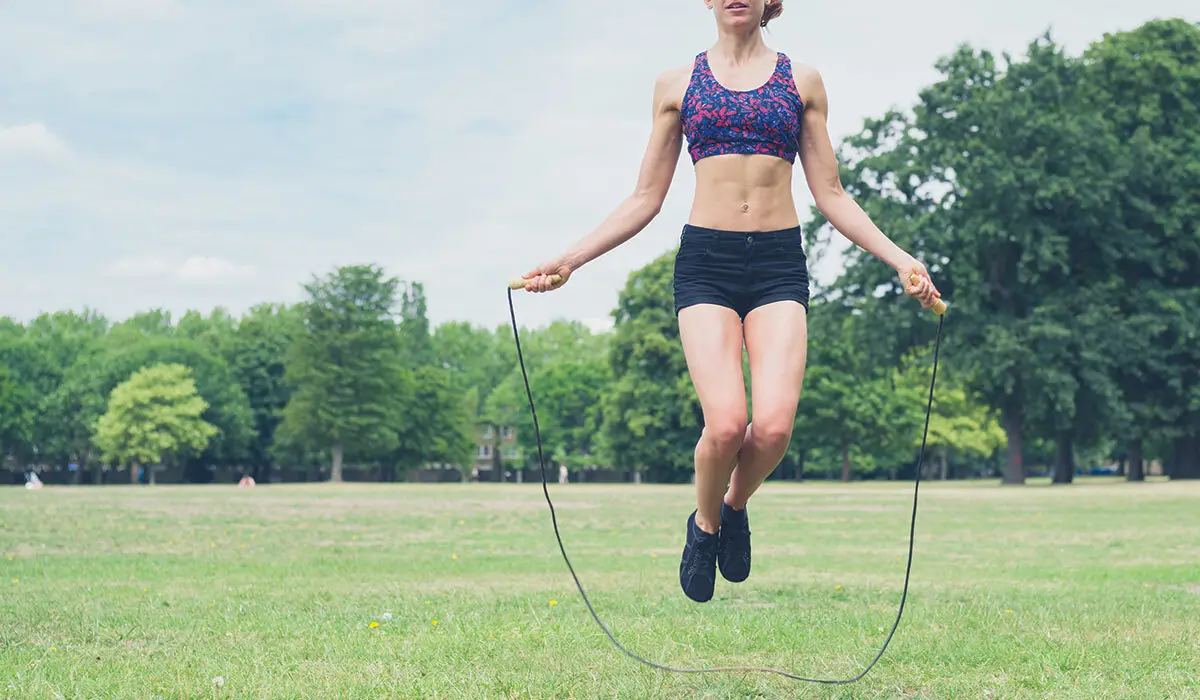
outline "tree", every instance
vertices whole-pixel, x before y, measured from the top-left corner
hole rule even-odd
[[[609,354],[613,385],[602,401],[603,420],[601,438],[604,453],[615,465],[649,473],[654,480],[686,481],[694,471],[694,448],[703,424],[702,413],[691,382],[679,337],[677,322],[673,312],[672,289],[674,252],[661,256],[631,274],[619,296]]]
[[[869,473],[884,465],[907,462],[913,455],[912,436],[920,430],[923,404],[921,391],[911,383],[894,383],[889,366],[876,363],[864,349],[869,346],[863,340],[871,329],[862,326],[851,308],[831,303],[810,304],[809,327],[810,347],[803,390],[796,418],[796,449],[811,452],[817,461],[838,460],[842,481],[849,481],[854,471]]]
[[[4,365],[0,363],[0,465],[14,449],[18,450],[29,443],[34,419],[30,406],[31,397],[25,388],[15,380],[10,370]]]
[[[937,65],[944,78],[923,92],[911,118],[895,112],[872,123],[849,148],[848,186],[885,230],[904,246],[926,257],[932,274],[956,308],[953,333],[947,337],[947,355],[969,389],[1000,411],[1008,442],[1004,483],[1023,484],[1025,473],[1022,458],[1026,433],[1059,441],[1062,467],[1070,467],[1075,444],[1093,442],[1120,419],[1119,398],[1107,372],[1113,359],[1107,352],[1092,352],[1091,341],[1103,335],[1106,292],[1120,261],[1117,231],[1107,224],[1120,212],[1118,193],[1124,170],[1117,138],[1090,104],[1078,60],[1067,57],[1047,36],[1031,44],[1023,60],[1008,59],[1002,69],[991,53],[963,48]],[[894,305],[903,293],[889,269],[866,263],[861,252],[851,255],[850,271],[837,286],[841,294]]]
[[[602,402],[612,383],[607,351],[608,334],[594,334],[582,323],[559,320],[539,329],[522,331],[521,338],[526,367],[538,411],[543,450],[550,462],[565,464],[572,470],[593,464],[599,459],[599,434],[603,421]],[[528,460],[536,455],[536,437],[520,367],[513,367],[487,399],[484,415],[492,423],[516,427],[518,447]]]
[[[401,298],[401,319],[399,328],[401,355],[407,367],[414,369],[432,364],[435,360],[435,356],[427,313],[427,303],[422,284],[414,282],[408,285]]]
[[[290,443],[328,452],[331,459],[330,481],[342,481],[343,458],[375,459],[396,449],[399,407],[407,400],[399,338],[394,317],[397,280],[386,277],[378,266],[346,266],[305,286],[309,298],[303,305],[303,322],[286,354],[284,379],[294,388],[279,427]]]
[[[287,351],[300,327],[300,312],[293,306],[264,304],[255,306],[240,321],[221,344],[224,356],[248,401],[251,413],[254,433],[247,450],[251,472],[256,481],[261,481],[268,476],[268,470],[272,461],[275,432],[293,390],[292,386],[285,378],[285,358]]]
[[[398,446],[392,460],[408,469],[431,463],[452,464],[466,470],[474,448],[473,432],[464,395],[455,390],[450,372],[434,365],[419,368],[411,376],[404,372],[405,380],[412,387],[403,394],[411,398],[404,405],[397,422]]]
[[[1131,31],[1107,35],[1084,51],[1083,64],[1093,108],[1115,132],[1122,146],[1126,174],[1122,182],[1119,211],[1111,225],[1117,234],[1113,244],[1121,265],[1114,273],[1113,305],[1127,322],[1118,328],[1120,349],[1113,373],[1129,415],[1120,433],[1128,463],[1127,478],[1141,481],[1143,459],[1157,455],[1170,465],[1172,478],[1200,478],[1200,331],[1195,313],[1200,275],[1200,207],[1196,197],[1200,184],[1200,76],[1200,26],[1180,19],[1148,22]]]
[[[927,445],[928,455],[937,458],[941,480],[950,479],[950,459],[954,456],[988,459],[1005,444],[1005,435],[991,409],[973,399],[955,379],[953,372],[942,366],[939,370],[930,417]],[[914,353],[909,355],[897,374],[895,382],[905,387],[912,396],[920,398],[919,406],[927,405],[930,371],[921,360],[932,352]],[[913,449],[920,445],[920,433],[913,433]]]
[[[166,364],[140,369],[114,389],[109,399],[107,412],[96,423],[95,442],[106,458],[116,463],[130,465],[131,482],[136,483],[140,465],[149,467],[149,482],[154,483],[154,465],[203,451],[210,439],[218,433],[215,427],[203,420],[202,415],[208,406],[198,394],[189,369],[180,364]]]

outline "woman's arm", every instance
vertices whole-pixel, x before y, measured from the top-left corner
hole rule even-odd
[[[681,76],[686,79],[688,67],[668,70],[658,76],[654,89],[651,136],[642,160],[635,189],[597,228],[561,255],[540,265],[525,275],[526,290],[538,292],[556,289],[566,282],[572,272],[630,239],[645,228],[661,210],[673,178],[682,147],[682,130],[679,120],[678,99]]]
[[[902,249],[887,237],[844,189],[840,180],[839,168],[827,129],[828,105],[826,90],[820,75],[815,69],[805,68],[796,72],[797,88],[805,98],[800,149],[800,158],[809,187],[817,207],[833,226],[849,240],[895,269],[907,294],[920,300],[923,307],[929,308],[940,295],[934,286],[924,265]],[[922,279],[918,285],[911,285],[909,278],[914,272]]]

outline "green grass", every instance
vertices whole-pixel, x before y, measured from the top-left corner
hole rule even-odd
[[[378,698],[747,698],[1200,698],[1200,484],[1086,480],[1069,487],[1002,488],[992,483],[923,484],[909,604],[891,648],[866,678],[851,686],[813,686],[759,673],[676,675],[645,668],[617,652],[588,615],[557,549],[540,485],[273,485],[245,491],[230,487],[0,489],[0,696],[16,698]],[[767,665],[823,677],[852,677],[874,656],[896,614],[906,553],[911,484],[768,484],[750,506],[755,558],[751,580],[738,586],[719,580],[715,601],[697,606],[681,595],[676,578],[684,521],[693,504],[687,486],[550,486],[569,554],[601,616],[627,647],[655,661],[686,666]]]

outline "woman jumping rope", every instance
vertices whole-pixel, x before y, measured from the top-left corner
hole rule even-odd
[[[923,265],[884,235],[842,187],[836,158],[826,128],[828,104],[821,76],[815,69],[797,64],[764,44],[761,29],[783,12],[783,0],[704,0],[717,21],[718,41],[690,64],[660,73],[654,87],[652,132],[634,191],[599,227],[564,253],[524,275],[526,291],[545,292],[561,287],[582,266],[636,236],[659,213],[671,183],[685,136],[695,169],[696,187],[688,223],[683,228],[674,269],[674,305],[688,369],[702,409],[704,424],[694,455],[697,508],[688,518],[680,571],[680,586],[690,599],[704,603],[713,597],[718,567],[725,580],[738,583],[749,577],[751,560],[748,501],[783,458],[790,441],[806,365],[809,283],[799,218],[792,196],[792,172],[798,156],[817,208],[843,236],[895,269],[904,291],[929,309],[940,296]],[[753,423],[748,424],[742,366],[743,346],[750,361]]]

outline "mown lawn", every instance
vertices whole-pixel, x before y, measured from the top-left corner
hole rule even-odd
[[[560,557],[540,485],[269,485],[250,490],[222,487],[92,487],[0,490],[0,612],[0,696],[16,698],[512,698],[778,698],[1200,698],[1200,483],[1131,484],[1096,479],[1065,487],[1002,488],[993,483],[923,484],[912,584],[903,622],[888,652],[866,678],[850,686],[814,686],[756,673],[674,675],[643,667],[617,652],[589,616]],[[852,677],[874,656],[896,614],[906,553],[911,484],[770,483],[750,506],[756,559],[750,580],[737,586],[720,580],[714,602],[694,605],[680,593],[676,575],[684,521],[693,506],[690,486],[551,485],[568,552],[600,615],[628,648],[658,662],[689,666],[764,664],[806,675]]]

